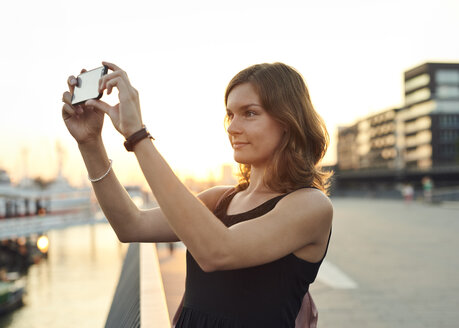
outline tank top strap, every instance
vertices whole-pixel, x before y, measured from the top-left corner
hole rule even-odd
[[[236,194],[238,192],[236,187],[232,187],[225,191],[222,195],[217,202],[215,207],[213,213],[220,217],[220,216],[216,214],[225,214],[228,206],[232,199]],[[262,207],[274,205],[283,198],[293,192],[300,189],[307,188],[313,188],[319,190],[319,188],[312,186],[308,186],[310,187],[305,186],[278,196],[272,198],[268,200],[259,206],[257,207]]]
[[[220,210],[220,216],[218,216],[225,225],[229,227],[237,223],[259,217],[267,213],[272,210],[281,199],[286,196],[286,194],[277,196],[270,199],[250,210],[243,212],[235,214],[227,214],[227,209],[229,204],[231,200],[234,196],[234,193],[227,198],[227,200]]]
[[[223,194],[217,202],[216,206],[213,212],[217,217],[221,219],[226,213],[227,208],[232,199],[236,193],[237,193],[236,188],[231,188],[224,192]]]
[[[320,264],[323,261],[327,254],[328,250],[331,237],[332,233],[332,227],[331,225],[329,235],[325,251],[323,256],[321,260],[320,259]]]
[[[236,189],[235,187],[231,187],[224,192],[217,201],[216,204],[216,205],[213,211],[215,213],[221,209],[221,207],[226,205],[227,206],[229,202],[236,193]]]

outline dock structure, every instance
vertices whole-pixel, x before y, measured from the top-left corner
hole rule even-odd
[[[84,211],[57,215],[33,216],[18,218],[0,219],[0,240],[17,238],[20,237],[26,237],[35,234],[40,234],[45,233],[51,230],[55,230],[64,229],[72,226],[83,225],[108,222],[104,217],[97,217],[93,215],[87,215],[90,213]]]
[[[9,186],[0,186],[0,240],[11,239],[44,233],[51,230],[58,230],[73,226],[107,222],[92,197],[90,189],[70,190],[66,191],[26,190]]]

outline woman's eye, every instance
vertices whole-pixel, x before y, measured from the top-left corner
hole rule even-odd
[[[246,114],[247,117],[252,117],[256,115],[256,113],[252,111],[247,111]]]

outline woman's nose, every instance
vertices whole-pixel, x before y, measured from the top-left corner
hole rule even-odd
[[[230,122],[227,128],[227,132],[232,135],[241,133],[241,128],[240,123],[239,123],[237,118],[235,116]]]

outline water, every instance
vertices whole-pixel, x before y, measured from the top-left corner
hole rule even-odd
[[[68,229],[49,232],[49,258],[31,267],[26,278],[27,294],[24,300],[26,304],[21,308],[5,316],[0,317],[0,327],[16,328],[91,327],[103,327],[109,310],[119,277],[125,253],[128,245],[119,242],[111,227],[107,223],[98,225],[73,227]]]

